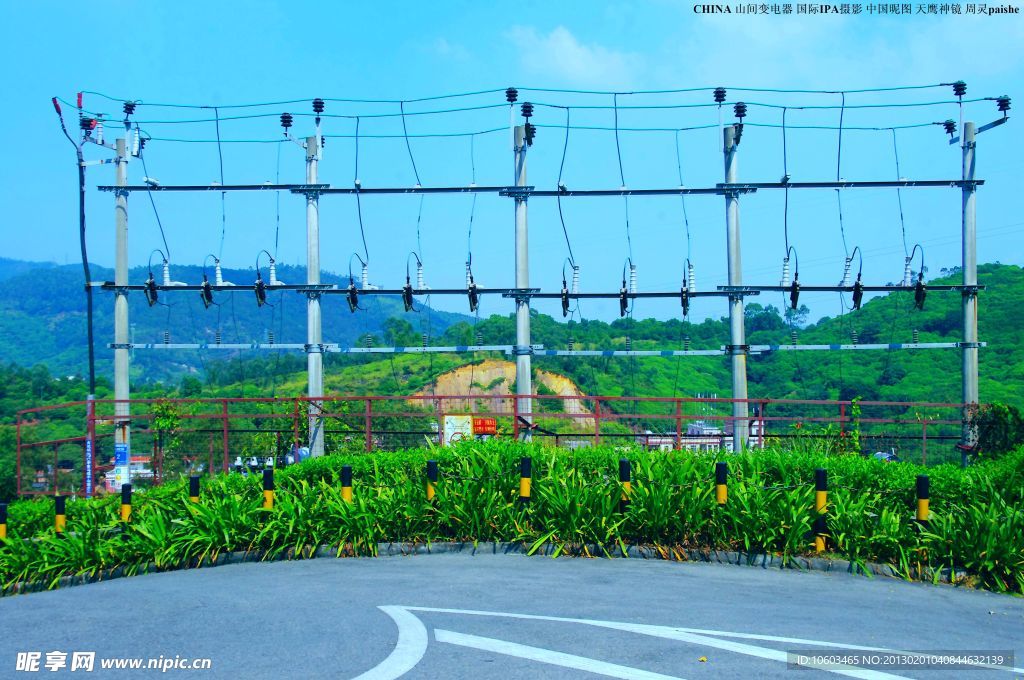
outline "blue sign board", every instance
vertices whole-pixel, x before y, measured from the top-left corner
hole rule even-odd
[[[115,446],[115,466],[129,466],[129,451],[127,443],[117,443]]]
[[[91,438],[87,438],[85,444],[85,463],[84,467],[85,487],[85,493],[87,497],[91,496],[93,492],[93,442]]]

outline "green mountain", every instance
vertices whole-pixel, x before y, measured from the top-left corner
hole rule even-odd
[[[835,399],[960,402],[960,350],[933,350],[783,351],[751,356],[748,362],[749,394],[752,398]],[[954,342],[961,339],[961,296],[954,292],[929,292],[923,310],[914,309],[911,292],[897,292],[870,300],[859,310],[799,327],[804,308],[789,322],[776,306],[750,302],[745,309],[749,344],[791,344],[794,329],[800,344],[851,343],[854,330],[860,343],[910,343],[916,332],[920,342]],[[729,396],[729,361],[724,357],[628,358],[534,358],[535,366],[568,376],[589,394],[657,396],[692,396],[699,393]],[[992,264],[979,267],[979,281],[988,288],[980,296],[980,338],[989,344],[980,351],[980,386],[982,401],[1020,404],[1024,395],[1024,348],[1019,344],[1017,310],[1024,301],[1024,270],[1017,266]],[[628,341],[634,349],[682,348],[688,336],[691,349],[718,348],[728,343],[728,319],[709,319],[699,323],[628,319],[566,323],[534,312],[532,322],[532,340],[549,348],[567,348],[571,337],[575,349],[624,349]],[[425,388],[439,373],[485,358],[478,355],[359,357],[327,356],[327,386],[340,394],[406,394]],[[301,394],[305,386],[302,357],[293,357],[276,364],[266,357],[242,384],[241,363],[208,367],[208,387],[214,391],[258,393],[276,385],[280,394]],[[437,342],[472,345],[478,336],[484,344],[504,344],[514,337],[515,319],[510,315],[452,324]],[[419,337],[405,316],[387,321],[387,339],[396,344],[414,344]],[[955,270],[931,284],[959,283],[959,273]]]
[[[87,371],[86,318],[82,266],[0,259],[0,363],[13,363],[23,366],[45,365],[53,375],[85,375]],[[267,341],[270,332],[279,343],[305,343],[305,333],[304,314],[305,297],[294,291],[268,292],[268,305],[258,308],[251,289],[255,276],[254,270],[223,270],[224,279],[240,285],[243,294],[215,293],[215,305],[205,310],[197,292],[162,293],[158,305],[149,308],[141,292],[128,296],[134,342],[163,342],[165,330],[171,332],[170,342],[214,342],[219,331],[223,343]],[[342,296],[323,296],[323,336],[344,344],[356,344],[364,334],[382,334],[387,319],[402,312],[401,300],[391,297],[363,298],[364,311],[351,315]],[[237,358],[237,354],[219,350],[200,354],[184,351],[136,352],[132,364],[133,382],[160,381],[177,383],[184,374],[203,374],[220,358]],[[113,352],[106,347],[113,337],[113,295],[105,291],[94,292],[97,375],[111,375]],[[442,333],[452,324],[468,317],[423,308],[417,319],[417,329],[429,330],[431,336]],[[173,279],[196,284],[202,280],[203,268],[196,266],[175,266],[170,270]],[[305,268],[278,264],[278,277],[286,283],[304,282]],[[112,281],[114,271],[93,265],[93,281]],[[141,285],[149,273],[142,267],[130,270],[129,281]],[[342,277],[324,272],[323,283],[342,283]]]
[[[957,402],[960,398],[960,351],[952,349],[908,351],[782,351],[749,357],[749,393],[752,398],[851,399]],[[84,317],[80,267],[26,264],[0,260],[0,361],[26,366],[43,363],[54,376],[85,373]],[[794,330],[799,344],[851,343],[854,331],[860,343],[912,342],[915,330],[921,342],[954,342],[961,338],[961,298],[957,293],[930,292],[923,310],[914,309],[911,292],[897,292],[870,300],[859,310],[805,324],[806,307],[788,320],[778,307],[753,297],[746,307],[749,344],[791,344]],[[188,375],[186,392],[259,395],[303,393],[305,358],[297,352],[235,354],[138,351],[133,362],[134,390],[152,381],[177,386]],[[270,329],[279,342],[304,342],[304,324],[282,325],[282,312],[301,319],[302,297],[293,292],[272,293],[273,308],[258,309],[248,295],[238,295],[233,310],[225,294],[223,306],[205,310],[195,293],[164,295],[173,305],[148,308],[140,295],[131,296],[135,339],[140,342],[161,342],[164,328],[186,329],[188,337],[171,337],[172,341],[212,340],[219,327],[224,341],[262,341]],[[725,357],[629,358],[536,358],[535,366],[568,376],[588,394],[663,396],[692,396],[700,392],[729,396],[729,363]],[[980,295],[980,338],[989,345],[980,351],[980,387],[983,401],[1019,404],[1024,396],[1024,351],[1019,344],[1017,311],[1024,298],[1024,270],[1014,265],[987,264],[979,267],[979,281],[988,288]],[[625,348],[628,341],[634,349],[717,348],[728,343],[728,319],[709,319],[698,323],[628,319],[566,323],[534,312],[532,325],[533,341],[550,348],[596,349]],[[327,355],[326,385],[338,393],[406,394],[425,388],[441,373],[492,355]],[[370,335],[374,344],[418,345],[429,313],[404,314],[398,299],[381,298],[367,305],[368,309],[351,315],[338,295],[325,300],[324,336],[353,344]],[[508,344],[514,336],[513,315],[474,320],[455,314],[430,312],[432,344]],[[112,296],[97,294],[98,375],[110,375],[110,350],[105,348],[112,326]],[[175,267],[174,279],[200,281],[200,267]],[[253,279],[253,271],[225,271],[225,278],[244,286]],[[302,269],[281,266],[279,276],[284,281],[301,281]],[[958,283],[959,273],[953,269],[930,283]],[[132,271],[132,281],[143,281],[146,272]],[[110,272],[98,269],[93,278],[110,278]]]

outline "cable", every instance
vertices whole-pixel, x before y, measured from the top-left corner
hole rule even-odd
[[[225,182],[224,177],[224,166],[223,161],[222,146],[220,142],[220,123],[219,110],[214,107],[215,117],[215,125],[217,140],[217,146],[221,185],[223,186]],[[226,191],[221,191],[221,198],[222,220],[222,231],[218,255],[218,259],[222,259],[223,255],[223,250],[226,233]]]
[[[690,226],[686,207],[685,194],[680,194],[683,215],[686,234],[687,246],[687,259],[691,258],[691,239]],[[675,147],[677,162],[677,169],[680,188],[684,185],[683,175],[681,167],[681,155],[678,136],[678,131],[675,132]]]
[[[687,249],[687,262],[691,261],[691,249],[692,243],[690,229],[686,207],[685,194],[680,194],[682,210],[686,235]],[[674,143],[676,155],[678,179],[680,187],[684,186],[684,180],[681,165],[681,152],[679,144],[679,131],[675,131],[674,136]],[[677,398],[678,381],[682,358],[682,355],[676,357],[676,361],[675,374],[673,384],[673,398]],[[680,323],[680,329],[679,336],[677,340],[677,346],[683,346],[683,328],[689,316],[688,309]],[[684,282],[686,279],[687,273],[685,270],[683,274]]]
[[[828,90],[784,89],[735,87],[731,86],[727,88],[739,91],[790,94],[837,94],[841,91]],[[939,83],[923,85],[899,86],[884,88],[870,88],[845,90],[844,93],[871,93],[948,87],[952,83]],[[520,90],[538,92],[577,94],[608,95],[616,93],[610,91],[545,88],[517,87]],[[655,90],[638,90],[623,94],[641,95],[658,94],[672,94],[709,91],[715,88],[706,86],[690,88]]]
[[[403,102],[412,103],[490,94],[502,92],[504,88],[492,89],[401,100],[381,99],[320,98],[324,101],[343,103],[390,104]],[[208,105],[173,103],[147,102],[143,100],[127,100],[109,96],[100,92],[83,90],[83,93],[92,94],[111,101],[122,103],[132,101],[137,104],[153,107],[207,109],[212,108]],[[279,106],[283,105],[308,102],[311,98],[297,99],[227,105],[221,105],[220,108],[230,109],[245,108],[256,108],[268,106]]]
[[[504,104],[480,105],[479,106],[396,113],[382,113],[358,114],[359,117],[370,119],[379,119],[409,116],[419,116],[440,115],[504,108]],[[141,124],[152,125],[172,125],[197,124],[217,122],[218,118],[190,118],[183,119],[144,120],[137,121]],[[253,120],[278,117],[278,113],[254,113],[250,114],[227,116],[220,116],[219,121]],[[293,113],[293,117],[313,118],[318,115],[323,118],[350,119],[357,118],[357,114],[333,114]]]
[[[495,88],[482,90],[399,100],[393,99],[329,98],[321,98],[328,102],[375,104],[414,103],[492,94],[502,92],[505,88]],[[97,91],[83,90],[83,94],[91,94],[107,100],[120,103],[131,102],[149,107],[176,108],[209,109],[211,105],[199,104],[150,102],[143,100],[130,100],[111,96]],[[905,91],[946,87],[953,83],[938,83],[936,84],[912,85],[874,88],[852,89],[842,91],[851,94]],[[780,94],[837,94],[841,91],[828,90],[762,88],[739,87],[731,86],[727,88],[738,91]],[[517,87],[522,91],[573,94],[608,95],[614,93],[610,91],[551,88]],[[223,109],[256,108],[308,102],[310,98],[225,105],[220,105]],[[674,94],[709,91],[712,87],[694,87],[690,88],[633,91],[627,94],[641,95]]]
[[[841,94],[844,107],[840,109],[840,115],[838,133],[837,167],[836,174],[836,182],[840,181],[843,122],[845,110],[845,92]],[[844,250],[844,255],[848,258],[849,252],[845,236],[841,196],[841,192],[839,188],[835,189],[838,205],[839,223]]]
[[[784,244],[787,259],[789,255],[788,220],[788,193],[789,189],[788,184],[790,176],[788,172],[788,159],[786,129],[786,117],[787,109],[783,108],[782,113],[782,129],[783,159],[784,167],[783,180],[787,185],[784,190]]]
[[[359,133],[360,119],[356,116],[355,123],[355,150],[354,157],[355,161],[354,176],[354,183],[356,187],[355,198],[356,196],[358,222],[365,255],[364,264],[368,264],[369,260],[368,249],[362,217],[361,204],[361,196],[359,191],[360,181],[358,176],[359,162]]]
[[[624,172],[619,139],[617,93],[613,94],[615,143],[618,163],[620,176],[621,186],[625,188]],[[625,225],[629,259],[632,263],[632,251],[629,212],[629,199],[628,195],[623,195],[625,214]]]
[[[164,251],[170,260],[171,255],[165,232],[160,218],[152,191],[145,192],[148,196],[160,233],[164,247]],[[146,177],[152,177],[149,172],[146,166],[144,149],[140,149],[138,157],[142,163],[144,173]]]
[[[278,255],[280,220],[280,192],[275,192],[275,228],[274,251],[274,258],[277,259]],[[281,147],[277,146],[275,177],[275,184],[280,184],[280,171]],[[153,192],[147,192],[151,194]]]
[[[896,187],[898,202],[904,255],[907,256],[908,252],[906,237],[906,233],[901,195],[901,189]],[[895,128],[892,132],[893,147],[896,167],[896,179],[899,180],[900,176],[900,168],[896,134]]]
[[[924,102],[900,102],[873,104],[835,105],[800,105],[745,101],[747,107],[757,107],[775,109],[787,108],[799,110],[832,110],[845,108],[854,109],[903,108],[913,108],[939,106],[959,103],[959,100],[939,100]],[[624,110],[666,110],[719,107],[717,102],[706,103],[633,105],[618,107]],[[615,108],[604,105],[574,105],[574,108],[584,110],[607,110]],[[533,102],[535,106],[551,108],[562,108],[562,105],[546,102]],[[968,100],[961,100],[965,103],[975,103],[983,101],[994,101],[996,97],[981,97]],[[625,95],[637,93],[608,93],[614,96],[621,94]],[[845,99],[845,92],[835,92]]]
[[[79,225],[80,247],[85,284],[84,288],[87,302],[87,331],[88,353],[89,395],[96,395],[94,335],[93,326],[93,306],[91,278],[91,270],[88,257],[86,234],[86,179],[83,153],[81,144],[75,142],[68,132],[63,117],[61,108],[56,97],[51,100],[58,118],[61,130],[69,142],[75,149],[78,178],[79,200]]]
[[[563,186],[562,181],[564,166],[566,158],[569,138],[570,124],[570,108],[566,107],[566,117],[565,136],[561,161],[559,169],[557,184],[557,189],[561,192]],[[561,202],[561,194],[556,196],[557,207],[561,225],[565,239],[568,251],[570,264],[575,268],[575,262],[570,240],[565,223]]]
[[[400,102],[401,118],[404,138],[409,157],[414,173],[416,180],[416,186],[421,186],[420,179],[411,147],[407,130],[404,107],[404,102]]]

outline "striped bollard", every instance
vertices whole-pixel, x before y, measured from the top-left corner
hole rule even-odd
[[[341,479],[342,487],[341,491],[342,499],[347,503],[351,503],[353,499],[352,486],[352,470],[351,465],[343,465],[341,472]]]
[[[825,469],[819,468],[815,470],[815,511],[816,515],[814,521],[814,544],[816,552],[822,552],[825,550],[827,530],[826,520],[828,491],[827,472]]]
[[[930,516],[929,504],[930,496],[930,483],[928,475],[918,475],[916,479],[916,493],[917,497],[916,510],[916,521],[923,526],[927,526]]]
[[[193,503],[198,503],[200,499],[200,480],[199,476],[190,476],[189,481],[189,500]]]
[[[436,487],[438,480],[438,465],[436,460],[428,460],[426,464],[426,497],[428,501],[432,503],[434,501],[436,493]]]
[[[62,496],[54,496],[55,510],[55,523],[54,528],[57,536],[63,538],[66,525],[66,497]]]
[[[6,539],[7,535],[7,503],[0,503],[0,540]]]
[[[717,506],[723,506],[727,503],[728,491],[727,483],[728,475],[728,464],[725,462],[717,462],[715,468],[715,495]]]
[[[120,518],[122,522],[127,523],[131,522],[132,506],[132,485],[129,483],[122,484],[121,495]]]
[[[263,470],[263,509],[268,510],[272,510],[274,505],[275,492],[274,473],[273,468],[268,468]]]
[[[519,501],[524,504],[529,503],[531,499],[532,467],[532,459],[529,457],[522,457],[520,463],[520,473],[519,496]]]
[[[631,467],[629,459],[623,458],[619,460],[619,481],[621,485],[621,496],[619,504],[619,512],[624,514],[627,510],[629,505],[629,497],[631,493]]]

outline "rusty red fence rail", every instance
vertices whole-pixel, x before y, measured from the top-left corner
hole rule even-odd
[[[111,467],[115,427],[129,430],[134,484],[156,484],[180,474],[227,472],[241,467],[285,464],[301,455],[312,417],[322,422],[327,453],[384,450],[445,443],[444,417],[462,415],[494,418],[498,437],[521,438],[527,434],[535,440],[570,448],[607,443],[637,445],[662,449],[732,449],[733,399],[562,395],[419,395],[403,396],[346,396],[271,398],[144,399],[73,402],[22,410],[17,413],[17,494],[84,494],[87,444],[91,444],[94,460],[89,469],[102,473]],[[903,459],[927,463],[931,444],[933,463],[954,457],[953,445],[960,437],[964,406],[956,403],[924,402],[790,400],[750,398],[748,403],[749,447],[794,440],[811,447],[843,446],[863,452],[894,451]],[[131,416],[115,416],[115,404],[127,403]]]

